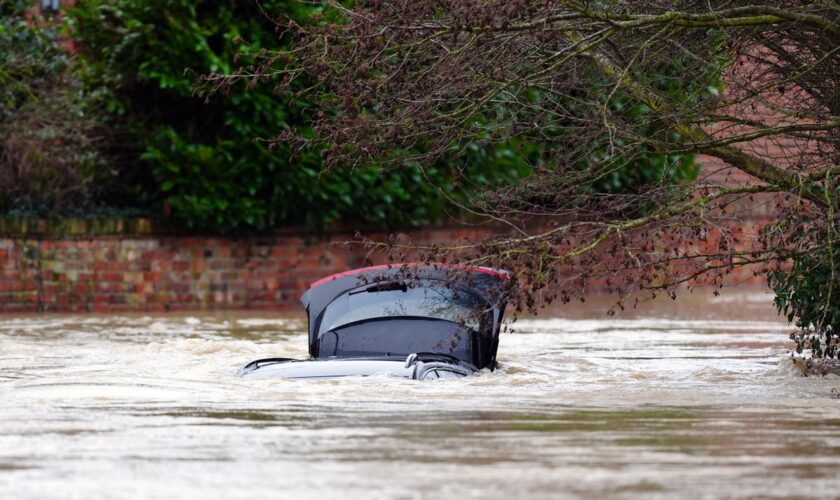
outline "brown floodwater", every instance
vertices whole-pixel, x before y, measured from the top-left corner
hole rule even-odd
[[[778,319],[764,290],[746,289],[714,297],[708,292],[685,294],[676,302],[658,302],[617,317],[605,317],[605,300],[593,300],[515,322],[515,332],[501,335],[498,370],[459,380],[416,382],[382,376],[310,381],[236,379],[235,370],[251,359],[278,355],[305,356],[306,342],[302,316],[240,313],[147,315],[0,316],[0,499],[204,498],[208,499],[301,498],[647,498],[836,497],[840,486],[840,401],[832,396],[840,378],[801,377],[789,366],[787,325]]]

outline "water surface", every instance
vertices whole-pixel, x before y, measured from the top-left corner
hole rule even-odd
[[[565,316],[520,320],[500,339],[500,370],[461,380],[416,382],[380,377],[309,381],[241,380],[232,376],[241,365],[258,357],[307,354],[302,317],[256,314],[0,317],[0,498],[207,498],[434,498],[693,497],[835,497],[840,486],[840,401],[831,397],[838,378],[801,378],[786,363],[788,326],[778,320],[762,291],[741,291],[714,298],[710,294],[691,296],[606,320],[602,302],[551,311]]]

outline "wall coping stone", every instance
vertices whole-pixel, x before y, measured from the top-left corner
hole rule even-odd
[[[81,239],[114,237],[128,238],[184,237],[189,238],[202,237],[240,239],[274,237],[279,236],[297,236],[315,240],[327,239],[331,236],[340,235],[352,236],[357,233],[365,233],[381,235],[391,233],[419,233],[430,230],[444,230],[463,229],[468,230],[472,227],[456,223],[441,223],[415,228],[397,228],[391,231],[373,227],[351,227],[347,225],[316,229],[298,226],[282,227],[263,232],[221,234],[194,230],[156,219],[141,217],[72,218],[35,218],[0,216],[0,238],[17,239]],[[481,229],[493,231],[493,225],[484,225]]]

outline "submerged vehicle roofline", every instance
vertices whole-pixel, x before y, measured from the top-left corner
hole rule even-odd
[[[237,376],[245,378],[274,378],[319,379],[337,378],[351,376],[388,375],[417,380],[444,378],[460,378],[477,372],[478,368],[453,356],[434,352],[417,352],[404,357],[368,356],[352,358],[321,358],[305,360],[297,360],[282,358],[270,358],[253,361],[238,371]]]
[[[245,377],[296,378],[320,378],[385,373],[413,379],[452,378],[462,377],[486,368],[491,371],[495,368],[500,328],[512,280],[510,273],[495,268],[452,264],[407,262],[365,267],[335,274],[313,282],[300,299],[307,311],[310,360],[275,358],[257,360],[245,366],[239,374]]]

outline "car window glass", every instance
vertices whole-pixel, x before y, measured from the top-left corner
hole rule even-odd
[[[480,298],[464,290],[455,290],[445,287],[417,286],[400,289],[371,292],[367,292],[368,287],[377,285],[367,285],[345,294],[334,301],[325,309],[319,331],[323,333],[345,325],[363,320],[405,316],[434,318],[456,322],[477,331],[480,330],[482,317],[488,310],[489,306]]]

